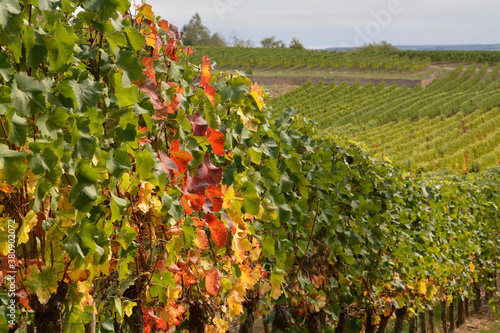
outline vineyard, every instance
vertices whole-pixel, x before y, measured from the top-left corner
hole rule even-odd
[[[426,69],[430,65],[431,59],[425,56],[421,57],[416,56],[410,57],[401,53],[369,52],[349,52],[313,51],[282,48],[267,49],[257,48],[229,47],[197,47],[197,52],[189,57],[193,63],[201,63],[201,55],[210,56],[220,69],[245,69],[249,67],[253,69],[280,70],[314,69],[335,71],[344,70],[398,72],[417,72]]]
[[[321,50],[301,50],[282,48],[267,49],[259,48],[227,47],[201,47],[196,47],[197,53],[191,55],[190,60],[194,63],[201,63],[202,56],[210,56],[219,68],[229,70],[251,68],[257,70],[281,71],[286,70],[311,69],[331,71],[362,71],[391,73],[392,72],[413,73],[427,69],[432,62],[439,63],[470,63],[474,62],[496,64],[500,62],[500,52],[494,51],[406,51],[362,52],[358,51],[340,52]]]
[[[270,101],[274,114],[281,114],[289,107],[294,107],[304,116],[317,121],[317,127],[321,134],[338,133],[353,140],[365,142],[372,153],[380,157],[387,156],[394,160],[402,169],[418,173],[431,171],[443,168],[456,170],[460,172],[484,170],[491,166],[498,165],[500,161],[500,84],[499,65],[490,68],[487,63],[481,66],[471,65],[467,67],[459,66],[453,71],[449,71],[424,89],[420,86],[412,88],[369,84],[364,86],[343,84],[315,85],[308,84]]]
[[[0,5],[0,332],[79,333],[225,332],[229,331],[252,332],[257,321],[276,332],[385,332],[390,323],[400,333],[405,322],[414,333],[417,325],[434,328],[434,309],[440,308],[445,333],[463,324],[471,302],[476,312],[484,302],[495,306],[500,250],[500,167],[462,175],[443,174],[419,179],[393,166],[387,158],[373,159],[363,145],[343,139],[325,122],[317,124],[301,114],[317,109],[300,103],[300,113],[280,109],[285,99],[298,103],[332,97],[320,120],[328,118],[326,112],[338,112],[338,133],[362,136],[360,121],[336,110],[367,107],[374,110],[363,131],[387,125],[386,134],[401,122],[409,126],[426,118],[444,122],[464,112],[463,132],[473,131],[497,115],[498,67],[461,67],[444,75],[425,89],[376,86],[306,86],[266,105],[267,93],[243,73],[214,72],[212,59],[205,55],[193,64],[193,50],[183,46],[177,27],[154,15],[153,8],[145,3],[132,11],[129,1],[4,1]],[[455,109],[444,108],[443,100]],[[484,118],[475,113],[483,108]]]

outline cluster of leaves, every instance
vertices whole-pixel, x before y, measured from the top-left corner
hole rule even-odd
[[[127,329],[132,332],[166,331],[173,326],[194,331],[201,325],[207,332],[224,332],[237,315],[269,315],[274,305],[287,304],[300,331],[307,317],[323,310],[334,322],[345,308],[353,309],[352,329],[361,328],[370,312],[377,316],[391,311],[393,305],[422,307],[433,303],[439,288],[442,295],[467,288],[472,281],[485,277],[498,255],[498,240],[490,236],[498,217],[494,202],[498,197],[494,186],[473,185],[447,186],[438,191],[438,185],[417,186],[389,165],[372,160],[362,148],[331,136],[319,139],[314,124],[289,113],[275,122],[269,120],[264,92],[244,74],[211,74],[210,59],[204,57],[199,67],[188,62],[192,49],[182,47],[176,27],[154,16],[150,5],[139,6],[133,15],[126,0],[36,2],[7,0],[0,5],[0,82],[0,162],[0,229],[1,282],[6,289],[8,271],[17,270],[16,293],[19,303],[16,324],[9,327],[12,332],[32,324],[41,332],[50,332],[41,317],[53,312],[51,329],[67,332],[85,332],[85,326],[97,324],[100,333]],[[10,267],[7,234],[9,219],[17,222],[16,258]],[[7,297],[2,295],[0,327],[7,331]]]

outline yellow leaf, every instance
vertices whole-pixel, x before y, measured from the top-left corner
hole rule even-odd
[[[262,91],[260,87],[256,82],[255,84],[253,84],[251,91],[251,95],[254,99],[260,111],[261,110],[264,105],[264,100]]]
[[[79,293],[85,294],[89,293],[92,289],[93,283],[92,285],[92,281],[88,280],[86,281],[78,281],[77,284],[77,289]]]
[[[182,289],[181,288],[180,286],[175,286],[177,287],[169,287],[167,292],[166,293],[167,298],[169,303],[175,302],[178,299]]]
[[[229,316],[231,320],[236,316],[242,313],[243,311],[242,302],[245,300],[236,293],[231,292],[231,293],[227,300],[228,301],[229,311]]]
[[[143,213],[147,213],[149,211],[151,202],[151,195],[154,188],[154,185],[148,182],[143,182],[141,186],[141,192],[139,198],[140,204],[139,202],[138,207]]]
[[[226,321],[220,318],[215,318],[213,321],[217,328],[220,329],[219,333],[223,333],[228,331],[229,329],[229,323]]]
[[[257,261],[259,258],[262,251],[261,247],[256,238],[254,238],[252,242],[252,246],[250,250],[250,259],[253,261]]]
[[[271,283],[271,297],[277,301],[283,292],[281,289],[281,285],[279,281],[275,280],[274,279]]]
[[[18,234],[18,244],[24,244],[28,242],[29,238],[28,234],[30,233],[33,228],[37,223],[37,219],[36,215],[34,211],[30,211],[24,218]]]
[[[427,291],[427,285],[425,281],[420,281],[418,285],[418,290],[420,294],[425,295]]]
[[[80,268],[76,269],[78,270],[73,271],[69,271],[68,274],[69,277],[73,282],[78,281],[87,281],[90,276],[90,271],[86,269]]]
[[[469,266],[471,272],[475,272],[475,265],[471,262],[470,261]]]
[[[223,190],[224,197],[223,202],[223,208],[227,209],[231,208],[235,201],[239,200],[238,199],[235,195],[235,193],[233,187],[225,187],[221,190]]]
[[[129,317],[132,315],[133,309],[137,304],[138,303],[131,301],[127,300],[122,302],[122,306],[125,314]]]

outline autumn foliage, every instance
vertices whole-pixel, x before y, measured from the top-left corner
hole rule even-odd
[[[0,281],[6,290],[8,271],[16,270],[16,321],[10,324],[6,315],[8,298],[1,296],[1,331],[25,331],[29,326],[40,332],[81,332],[97,327],[100,332],[165,332],[174,326],[179,330],[226,332],[231,321],[254,317],[268,318],[277,304],[286,304],[295,319],[295,327],[304,328],[306,319],[323,310],[333,323],[345,306],[353,307],[352,327],[361,327],[368,313],[383,314],[397,306],[418,306],[436,301],[437,293],[460,290],[448,280],[436,285],[417,263],[431,258],[432,243],[460,263],[451,270],[437,269],[431,275],[460,273],[466,277],[459,288],[490,273],[486,264],[498,256],[498,246],[477,247],[486,236],[478,233],[458,252],[449,238],[464,227],[479,223],[486,231],[492,228],[487,218],[496,214],[485,206],[476,207],[483,219],[474,219],[466,208],[450,215],[449,210],[462,200],[445,193],[442,201],[432,184],[421,188],[385,163],[371,159],[363,149],[332,136],[317,138],[314,124],[290,112],[275,122],[270,120],[265,91],[244,74],[211,73],[212,60],[204,56],[201,64],[190,63],[191,49],[183,47],[177,27],[156,18],[148,4],[131,9],[129,1],[40,1],[36,3],[7,0],[0,4],[0,118],[3,135],[0,139],[0,229]],[[16,257],[9,267],[7,232],[9,221],[16,221]],[[459,217],[462,225],[453,229],[444,228],[450,216]],[[493,194],[477,192],[489,202]],[[425,236],[432,225],[436,237]],[[465,185],[459,190],[468,193]]]

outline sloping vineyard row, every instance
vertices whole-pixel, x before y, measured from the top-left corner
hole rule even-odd
[[[390,156],[398,163],[412,171],[429,171],[443,166],[461,170],[484,168],[499,163],[500,156],[495,157],[494,153],[485,158],[480,157],[495,150],[498,144],[495,134],[498,129],[498,111],[496,107],[500,105],[500,78],[498,74],[500,65],[490,68],[487,63],[479,67],[473,64],[466,68],[459,66],[454,70],[447,73],[423,90],[420,86],[412,88],[369,84],[361,87],[357,84],[350,86],[346,84],[325,86],[308,84],[298,89],[270,101],[275,117],[288,107],[294,107],[303,115],[316,121],[321,134],[338,133],[366,143],[375,154]]]

